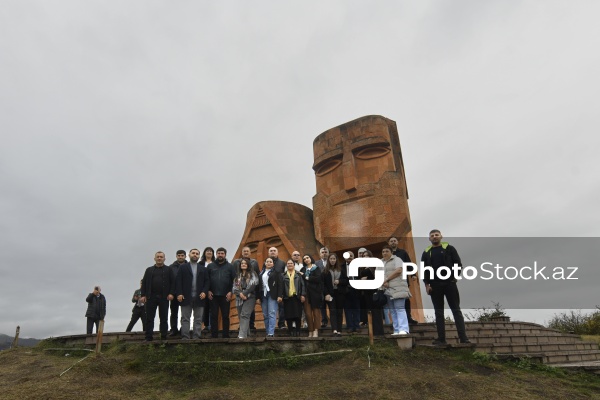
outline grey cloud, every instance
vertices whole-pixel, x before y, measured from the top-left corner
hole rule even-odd
[[[96,281],[102,284],[108,303],[107,330],[123,330],[129,318],[131,294],[156,250],[163,249],[171,262],[177,249],[224,245],[232,254],[241,238],[248,209],[257,201],[271,199],[294,201],[310,207],[315,188],[312,166],[312,141],[320,132],[363,115],[380,113],[398,122],[408,183],[413,233],[423,237],[435,225],[450,236],[599,236],[598,217],[593,213],[599,185],[595,166],[598,116],[595,98],[599,88],[598,28],[594,17],[599,6],[591,1],[572,8],[562,4],[454,2],[451,7],[437,2],[367,4],[360,2],[231,4],[143,2],[119,3],[65,1],[60,4],[9,2],[0,17],[0,127],[2,142],[0,149],[0,248],[5,256],[0,283],[0,331],[11,335],[17,323],[34,338],[84,332],[85,296]]]

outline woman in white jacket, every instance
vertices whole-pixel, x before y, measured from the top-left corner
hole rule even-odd
[[[402,278],[402,273],[403,267],[402,260],[392,254],[391,246],[385,245],[382,250],[382,260],[384,264],[384,283],[385,293],[388,298],[387,308],[392,315],[392,319],[394,332],[393,335],[405,335],[409,333],[409,328],[408,319],[405,308],[405,299],[411,296],[406,280]]]

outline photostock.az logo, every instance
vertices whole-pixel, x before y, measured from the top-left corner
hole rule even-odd
[[[384,282],[384,264],[379,258],[356,258],[351,261],[348,274],[350,279],[349,283],[354,289],[361,290],[376,289],[382,286]],[[375,280],[362,280],[360,279],[352,280],[352,278],[359,278],[359,268],[363,268],[361,267],[375,268]],[[343,256],[345,259],[349,259],[349,253],[344,253]]]

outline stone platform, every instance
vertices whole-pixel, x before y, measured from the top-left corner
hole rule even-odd
[[[543,363],[563,367],[583,368],[596,371],[600,368],[600,352],[598,343],[583,341],[579,335],[566,334],[537,324],[526,322],[466,322],[466,328],[471,344],[460,344],[455,326],[451,323],[446,324],[447,346],[433,346],[432,342],[436,336],[435,324],[427,323],[411,326],[411,334],[403,337],[391,336],[392,330],[391,326],[386,326],[386,335],[374,338],[377,341],[385,340],[394,341],[403,349],[409,350],[417,346],[432,347],[438,349],[468,349],[494,355],[500,359],[520,359],[524,358]],[[245,349],[248,345],[259,348],[276,348],[285,351],[293,349],[305,351],[314,351],[321,341],[339,341],[348,336],[368,337],[367,328],[358,333],[349,334],[344,332],[342,337],[332,335],[330,329],[321,329],[318,338],[308,338],[308,331],[302,331],[301,337],[290,337],[286,330],[275,330],[275,337],[266,337],[264,330],[257,330],[248,339],[237,339],[237,331],[231,331],[228,339],[217,339],[205,338],[193,340],[182,340],[178,337],[171,337],[165,340],[158,340],[158,333],[154,334],[157,340],[150,342],[144,342],[144,332],[124,332],[104,333],[103,343],[108,344],[118,341],[146,343],[150,345],[159,343],[168,345],[185,344],[205,344],[231,346],[232,351],[239,349]],[[73,335],[51,338],[65,346],[95,346],[96,335]]]

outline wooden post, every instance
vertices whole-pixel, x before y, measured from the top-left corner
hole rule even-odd
[[[374,343],[374,339],[372,323],[372,312],[370,309],[368,312],[368,325],[369,339],[370,345],[373,345]]]
[[[104,324],[104,320],[100,320],[98,328],[97,330],[96,347],[95,351],[96,355],[100,354],[102,345],[103,328]]]
[[[15,337],[14,339],[11,347],[13,348],[17,348],[18,346],[19,336],[20,330],[20,326],[17,326],[16,331]]]

